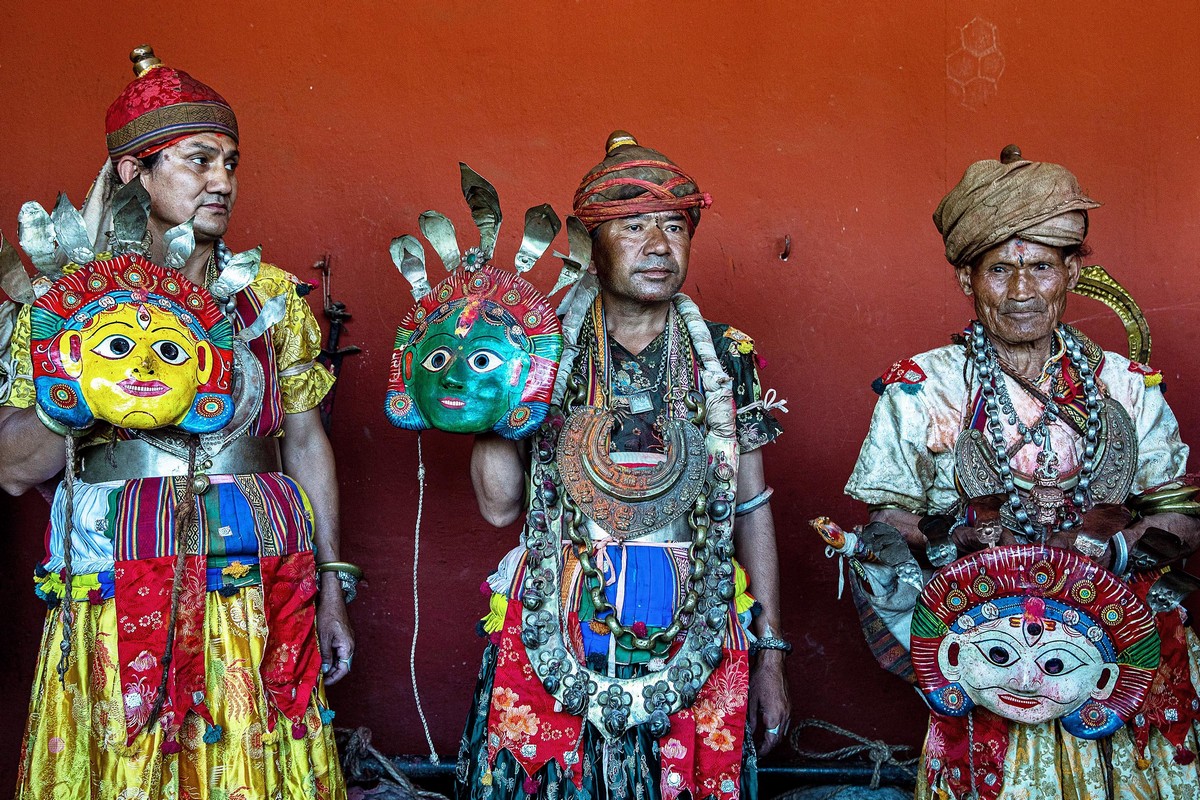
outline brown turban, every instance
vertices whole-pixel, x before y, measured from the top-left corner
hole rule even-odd
[[[605,221],[660,211],[684,211],[691,231],[698,224],[701,210],[711,205],[711,196],[700,191],[695,181],[661,153],[641,146],[631,134],[618,130],[610,135],[606,144],[606,157],[588,173],[581,183],[573,202],[573,212],[591,232]]]
[[[1019,150],[1010,145],[1002,156],[1003,161],[981,160],[968,167],[960,182],[944,197],[933,215],[933,220],[944,241],[946,259],[955,266],[969,266],[985,251],[1015,236],[1055,248],[1082,244],[1086,236],[1088,223],[1087,210],[1101,205],[1085,195],[1072,172],[1057,164],[1021,160]]]

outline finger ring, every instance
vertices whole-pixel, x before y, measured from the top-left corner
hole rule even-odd
[[[766,733],[773,735],[778,735],[782,727],[778,725],[773,727],[766,729]]]
[[[341,658],[339,659],[338,663],[343,663],[349,668],[352,662],[352,655],[351,657]]]
[[[1078,552],[1086,557],[1093,559],[1099,558],[1105,554],[1108,548],[1108,542],[1089,535],[1081,533],[1077,535],[1073,544],[1073,548]]]

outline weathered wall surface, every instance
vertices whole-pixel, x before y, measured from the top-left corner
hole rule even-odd
[[[50,204],[60,188],[78,203],[104,157],[102,113],[129,78],[128,49],[148,40],[163,59],[213,84],[236,106],[244,138],[240,197],[229,241],[236,250],[262,243],[268,259],[313,280],[309,264],[328,251],[334,258],[334,293],[355,315],[343,340],[365,350],[347,362],[338,394],[333,436],[342,488],[344,556],[367,567],[371,583],[351,610],[360,640],[354,676],[329,692],[341,726],[369,725],[384,752],[420,752],[424,748],[406,668],[413,621],[412,569],[416,490],[416,438],[386,423],[381,404],[394,327],[411,301],[386,252],[391,236],[416,231],[417,214],[433,207],[470,227],[457,185],[460,159],[497,185],[508,219],[499,252],[515,252],[523,209],[547,200],[565,215],[578,178],[598,160],[609,130],[625,127],[693,172],[716,200],[696,235],[689,290],[709,317],[736,323],[753,335],[767,361],[763,382],[789,400],[786,437],[765,454],[784,564],[785,619],[796,650],[788,662],[797,716],[819,716],[873,736],[918,743],[925,713],[914,694],[876,668],[862,641],[849,599],[835,602],[836,575],[804,521],[821,512],[853,524],[864,512],[840,495],[873,407],[870,381],[898,358],[938,345],[969,319],[970,309],[954,287],[929,215],[969,162],[1017,141],[1031,158],[1065,162],[1104,207],[1092,215],[1095,260],[1105,264],[1140,298],[1154,331],[1154,365],[1164,370],[1186,439],[1200,440],[1199,375],[1191,344],[1200,314],[1194,267],[1200,242],[1199,6],[1182,2],[1056,4],[994,1],[667,3],[620,6],[554,2],[418,3],[212,0],[208,3],[19,3],[1,9],[0,104],[4,109],[0,228],[12,237],[18,208],[28,198]],[[469,440],[431,432],[423,438],[429,480],[421,543],[421,633],[417,668],[437,749],[453,753],[475,676],[480,645],[471,630],[486,606],[475,587],[515,539],[516,530],[493,531],[478,517],[466,477]],[[0,641],[0,786],[12,783],[42,614],[29,589],[47,511],[40,498],[0,499]],[[1080,300],[1068,312],[1110,347],[1121,347],[1121,330],[1106,310]],[[546,263],[533,275],[547,289],[557,271]],[[793,242],[788,261],[778,258],[786,236]]]

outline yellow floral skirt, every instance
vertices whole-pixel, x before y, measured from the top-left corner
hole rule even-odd
[[[1106,800],[1106,776],[1100,742],[1078,738],[1066,733],[1056,721],[1034,725],[1010,724],[1003,770],[1004,786],[996,800]],[[1111,737],[1112,800],[1200,800],[1200,758],[1185,766],[1175,762],[1175,747],[1155,729],[1151,731],[1146,753],[1147,767],[1139,767],[1130,727],[1123,727]],[[918,767],[915,800],[946,800],[953,796],[943,778],[931,788],[925,778],[925,768],[923,759]],[[1200,687],[1200,641],[1190,629],[1186,629],[1192,683]],[[1200,752],[1194,727],[1184,743],[1194,754]]]
[[[297,798],[340,800],[346,796],[331,725],[323,725],[317,704],[325,705],[324,688],[319,684],[304,720],[309,733],[301,740],[291,738],[291,725],[282,717],[273,731],[267,731],[267,704],[259,673],[266,637],[261,588],[252,585],[229,597],[209,591],[206,608],[207,696],[215,724],[224,729],[218,742],[204,742],[205,722],[193,712],[186,716],[180,736],[181,752],[163,754],[161,729],[156,723],[138,735],[131,746],[125,746],[125,720],[116,654],[115,601],[75,604],[77,618],[72,637],[72,649],[64,687],[56,671],[60,656],[61,616],[58,608],[50,612],[44,629],[21,757],[16,795],[19,800],[286,800]]]

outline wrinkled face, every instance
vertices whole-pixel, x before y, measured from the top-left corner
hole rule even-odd
[[[99,313],[80,331],[67,330],[59,339],[60,355],[67,372],[79,381],[81,393],[95,417],[125,428],[150,429],[177,424],[186,416],[196,397],[198,387],[206,382],[212,370],[214,353],[208,342],[198,342],[173,314],[149,304],[124,303]]]
[[[650,213],[608,221],[598,227],[593,236],[593,266],[603,290],[621,299],[650,304],[668,301],[679,291],[686,277],[690,252],[690,234],[683,212]]]
[[[427,422],[435,428],[456,433],[468,433],[489,430],[520,402],[530,365],[530,354],[511,337],[510,329],[517,324],[512,317],[490,301],[454,302],[431,314],[423,335],[408,344],[403,355],[405,388]]]
[[[1017,238],[1013,238],[983,253],[974,266],[956,268],[957,278],[964,293],[973,298],[977,316],[993,339],[1008,344],[1034,343],[1050,337],[1065,308],[1068,291],[1076,285],[1080,275],[1081,259],[1076,255],[1064,258],[1062,250]]]
[[[237,193],[236,169],[239,157],[237,143],[225,135],[201,132],[162,150],[159,159],[152,169],[140,172],[141,179],[151,198],[150,219],[151,229],[160,233],[195,216],[194,231],[198,242],[212,241],[225,235]]]
[[[1105,700],[1115,688],[1117,673],[1116,665],[1105,663],[1100,652],[1086,637],[1068,626],[1054,620],[1026,617],[1017,615],[985,622],[961,634],[948,634],[938,652],[939,664],[947,677],[960,683],[968,697],[978,705],[1006,718],[1029,724],[1044,722],[1070,714],[1090,698]]]

